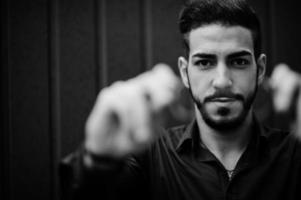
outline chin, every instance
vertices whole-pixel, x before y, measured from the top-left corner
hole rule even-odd
[[[218,113],[212,114],[209,113],[205,110],[200,110],[201,114],[202,117],[206,124],[212,128],[217,130],[222,131],[234,130],[242,126],[245,121],[247,116],[249,112],[248,111],[243,109],[239,112],[238,113],[234,113],[226,109],[222,109],[217,112]]]
[[[238,118],[223,120],[216,120],[208,118],[204,118],[204,122],[205,121],[207,125],[216,130],[225,131],[231,130],[235,130],[242,126],[242,125],[245,120],[245,118]]]

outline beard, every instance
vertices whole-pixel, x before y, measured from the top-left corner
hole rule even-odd
[[[225,131],[234,130],[241,126],[244,122],[246,118],[250,111],[252,105],[255,99],[258,87],[258,83],[256,82],[254,89],[245,97],[244,96],[240,94],[236,94],[230,91],[226,90],[221,90],[217,91],[213,94],[205,98],[203,102],[197,98],[197,96],[193,94],[192,90],[191,89],[190,80],[189,82],[189,91],[194,102],[198,109],[205,123],[212,128],[219,131]],[[217,110],[217,114],[224,117],[224,119],[218,120],[214,119],[210,114],[207,108],[206,109],[206,104],[212,102],[215,98],[219,98],[220,97],[228,97],[234,99],[242,104],[242,109],[238,114],[238,115],[232,118],[228,119],[225,117],[231,112],[231,108],[227,107],[218,107]]]

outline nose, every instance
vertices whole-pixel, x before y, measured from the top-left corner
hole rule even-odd
[[[212,85],[217,89],[223,89],[230,88],[232,85],[233,84],[231,76],[231,72],[229,68],[224,64],[220,63],[216,68],[216,72],[213,79]]]

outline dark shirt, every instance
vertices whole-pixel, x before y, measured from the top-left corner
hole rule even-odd
[[[236,199],[251,200],[301,199],[301,145],[292,135],[281,131],[263,128],[255,121],[252,131],[252,137],[245,151],[240,158],[230,179],[226,170],[221,163],[208,149],[204,148],[201,144],[197,123],[195,121],[187,126],[181,126],[167,130],[146,152],[131,157],[119,163],[113,162],[112,166],[100,166],[89,169],[83,167],[82,160],[83,151],[79,150],[64,160],[61,169],[63,193],[73,199],[88,199],[94,197],[94,199],[137,199],[194,200]]]

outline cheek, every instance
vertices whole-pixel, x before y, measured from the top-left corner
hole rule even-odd
[[[241,74],[237,74],[235,80],[236,80],[234,84],[241,92],[247,94],[254,90],[255,86],[257,83],[256,71],[255,74],[252,70],[252,72]]]
[[[210,81],[208,77],[209,76],[197,75],[191,75],[190,77],[190,81],[191,89],[194,95],[198,97],[199,99],[203,99],[207,92],[210,88]]]

